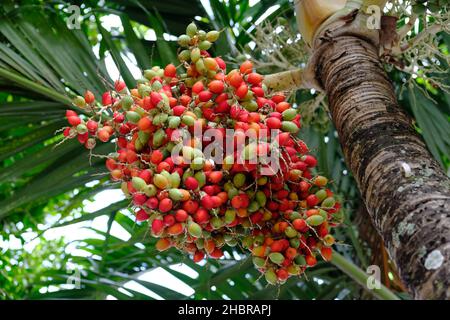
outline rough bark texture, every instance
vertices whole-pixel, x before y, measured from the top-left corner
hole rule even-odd
[[[357,182],[363,198],[376,228],[384,240],[390,255],[397,265],[402,280],[415,299],[450,299],[450,180],[429,153],[423,141],[417,134],[408,115],[399,107],[392,85],[379,60],[377,47],[363,38],[352,35],[342,34],[336,37],[325,37],[316,52],[320,51],[314,64],[316,77],[328,95],[331,115],[338,132],[347,163]]]

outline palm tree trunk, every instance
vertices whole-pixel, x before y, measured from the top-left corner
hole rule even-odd
[[[351,33],[341,33],[336,36],[329,34],[321,37],[314,49],[315,53],[314,70],[316,79],[327,93],[332,120],[337,130],[347,165],[352,171],[373,223],[383,239],[404,283],[415,299],[450,299],[450,180],[429,153],[424,143],[417,133],[409,116],[399,107],[393,86],[383,68],[378,55],[378,47],[367,38]]]

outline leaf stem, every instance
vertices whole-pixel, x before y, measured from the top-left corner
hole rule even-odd
[[[400,300],[395,294],[382,284],[381,285],[380,289],[368,290],[367,286],[367,282],[369,275],[352,262],[346,259],[340,254],[334,250],[333,257],[331,261],[334,265],[371,293],[377,298],[381,300]]]
[[[20,75],[5,69],[0,68],[0,76],[12,81],[22,86],[23,87],[48,97],[56,101],[62,102],[67,105],[72,105],[70,98],[60,93],[53,89],[44,86],[27,79]]]

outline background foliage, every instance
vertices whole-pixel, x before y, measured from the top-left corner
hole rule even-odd
[[[321,263],[307,273],[308,279],[291,279],[283,287],[268,287],[240,250],[228,251],[225,259],[198,265],[175,251],[155,252],[152,245],[154,240],[146,236],[147,226],[136,224],[127,208],[128,202],[122,200],[92,212],[86,209],[86,199],[91,200],[101,191],[119,188],[108,180],[101,158],[92,157],[73,140],[60,144],[62,136],[54,133],[65,125],[64,112],[70,105],[70,96],[83,93],[87,88],[99,97],[113,82],[107,70],[107,60],[111,59],[128,85],[134,84],[132,63],[142,70],[154,65],[164,65],[174,60],[177,46],[174,40],[192,19],[203,28],[224,30],[215,50],[229,63],[237,62],[244,54],[262,63],[259,70],[266,73],[280,71],[280,64],[268,63],[261,31],[270,27],[289,46],[281,46],[282,58],[291,67],[300,67],[307,52],[293,51],[297,38],[291,0],[234,1],[189,1],[189,5],[182,5],[176,0],[154,1],[66,1],[3,1],[0,14],[0,299],[39,299],[58,298],[105,299],[108,295],[120,299],[152,299],[156,297],[167,299],[245,299],[279,298],[284,299],[343,299],[374,298],[371,294],[332,264]],[[344,163],[336,134],[327,116],[326,101],[313,103],[316,93],[300,91],[291,96],[305,111],[305,121],[301,136],[319,157],[319,171],[333,179],[335,191],[345,199],[346,224],[335,234],[340,243],[337,248],[347,259],[364,269],[372,263],[382,266],[383,283],[403,298],[408,299],[387,257],[380,239],[367,222],[355,184]],[[394,82],[401,103],[414,119],[430,150],[448,171],[450,156],[450,94],[428,86],[419,78],[413,81],[425,90],[401,90],[411,75],[392,69],[390,75]],[[63,237],[48,240],[44,231],[93,221],[101,216],[108,220],[106,231],[89,225],[90,236],[71,243]],[[143,273],[160,267],[192,288],[194,293],[188,296],[139,278]],[[72,3],[81,7],[80,30],[70,30],[65,23],[71,14],[68,10]],[[78,289],[67,283],[73,269],[81,270],[81,285]],[[131,239],[123,240],[111,234],[113,226],[119,226],[131,234]],[[450,38],[447,33],[439,37],[442,52],[448,53]],[[126,285],[133,280],[154,294],[145,294]],[[107,27],[104,17],[119,19],[121,27]],[[195,270],[194,275],[173,267],[181,263]],[[104,143],[95,152],[106,154],[113,146]],[[26,244],[36,237],[38,245],[27,251]]]

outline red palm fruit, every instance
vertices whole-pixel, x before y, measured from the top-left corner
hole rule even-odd
[[[105,92],[104,94],[103,92],[102,99],[102,104],[105,106],[112,104],[112,98],[110,92]]]
[[[317,165],[317,161],[316,158],[310,155],[307,155],[302,158],[303,162],[304,162],[310,167],[315,167]]]
[[[255,213],[250,216],[250,221],[251,219],[252,224],[256,224],[262,221],[263,217],[263,214],[261,212],[257,212]]]
[[[136,213],[136,220],[139,222],[147,220],[149,217],[149,216],[145,210],[141,209]]]
[[[215,194],[215,190],[214,186],[210,185],[206,185],[208,186],[203,187],[202,191],[204,191],[207,195],[211,196]]]
[[[179,223],[176,223],[169,227],[168,227],[167,231],[169,235],[176,236],[182,234],[184,232],[184,228],[183,224]]]
[[[260,113],[256,112],[252,112],[250,113],[249,114],[248,121],[251,122],[259,123],[261,120],[261,118]]]
[[[145,205],[149,208],[153,210],[157,208],[158,208],[159,202],[159,201],[156,197],[152,197],[148,199],[145,203]]]
[[[291,108],[290,104],[286,102],[282,101],[284,102],[281,102],[276,105],[276,109],[275,110],[280,113],[282,113],[287,110]]]
[[[277,210],[279,206],[276,202],[272,201],[269,201],[267,205],[267,208],[271,211],[275,211]]]
[[[301,232],[305,232],[309,229],[308,228],[306,221],[303,219],[296,219],[292,222],[294,229]]]
[[[177,105],[172,108],[173,112],[174,115],[176,116],[180,116],[185,112],[186,108],[185,106],[181,105]]]
[[[225,72],[226,68],[226,64],[220,57],[216,57],[215,59],[220,69],[224,70]]]
[[[305,181],[301,181],[299,185],[300,185],[300,191],[302,192],[306,192],[310,189],[311,185],[307,182]]]
[[[165,67],[164,72],[164,76],[172,78],[176,76],[176,68],[173,64],[169,64]]]
[[[153,151],[150,157],[150,161],[154,164],[159,164],[163,159],[163,154],[160,150],[156,150],[154,151]]]
[[[261,257],[261,258],[265,257],[266,253],[266,247],[265,245],[261,245],[263,246],[255,247],[252,250],[252,255],[257,257]]]
[[[126,88],[126,85],[124,81],[118,80],[116,80],[114,86],[115,86],[115,90],[119,92],[120,92]]]
[[[291,247],[287,248],[289,249],[286,249],[285,255],[287,259],[292,260],[297,256],[297,250],[295,248]]]
[[[273,252],[281,252],[283,249],[283,243],[279,240],[277,240],[273,242],[270,247],[272,253]]]
[[[305,258],[307,265],[311,267],[315,266],[317,263],[317,261],[315,257],[311,255],[307,255]]]
[[[221,171],[211,171],[208,177],[208,181],[209,181],[214,184],[217,184],[222,180],[223,176],[223,172]]]
[[[68,127],[66,127],[63,132],[63,134],[65,137],[69,137],[67,136],[71,135],[72,131],[71,132],[72,128]]]
[[[223,81],[217,80],[212,80],[208,85],[208,87],[209,91],[215,94],[221,94],[224,90],[224,85]]]
[[[84,99],[87,104],[93,103],[95,101],[95,97],[93,93],[90,91],[88,90],[85,92]]]
[[[180,102],[183,106],[187,106],[190,102],[193,99],[189,96],[184,94],[185,95],[183,95],[179,98]]]
[[[133,196],[133,203],[138,206],[140,206],[144,204],[147,200],[147,198],[145,194],[139,193],[135,193]]]
[[[307,204],[309,207],[313,207],[317,205],[319,202],[319,198],[314,194],[309,195],[306,199],[307,203]]]
[[[68,118],[73,116],[77,117],[78,116],[76,112],[72,110],[66,110],[65,117]]]
[[[157,172],[160,173],[165,170],[166,171],[170,172],[171,171],[171,167],[170,164],[164,161],[163,161],[159,163],[157,167]]]
[[[265,93],[263,88],[259,87],[252,87],[251,89],[254,94],[254,96],[259,97],[264,97]],[[258,106],[259,106],[258,100],[257,102]]]
[[[282,281],[282,282],[287,280],[289,278],[289,274],[287,270],[283,269],[280,269],[276,271],[276,273],[278,280]]]
[[[274,103],[279,103],[285,100],[286,97],[282,94],[275,94],[277,95],[273,95],[271,99]]]
[[[142,131],[148,131],[150,129],[152,125],[152,122],[148,117],[144,117],[139,120],[137,125],[139,130]]]
[[[253,66],[252,62],[248,60],[244,62],[243,62],[240,67],[240,72],[243,74],[248,74],[252,72]]]
[[[171,246],[170,240],[166,238],[162,238],[157,241],[155,245],[156,249],[161,252],[162,251],[164,251],[170,248]]]
[[[331,261],[332,257],[332,249],[329,247],[322,247],[321,250],[321,254],[324,259],[325,260],[327,261]]]
[[[274,129],[280,129],[281,127],[281,120],[275,117],[271,117],[266,120],[266,124],[268,128],[273,130]]]
[[[67,119],[69,124],[73,126],[76,126],[80,124],[81,123],[81,119],[77,116],[69,116]]]
[[[210,217],[208,211],[203,208],[200,208],[193,214],[195,222],[202,224],[208,222]]]
[[[184,210],[182,209],[180,209],[176,211],[175,216],[176,221],[180,222],[184,222],[186,221],[188,217],[188,213]]]
[[[231,201],[231,204],[233,208],[238,209],[242,207],[243,201],[242,197],[239,195],[237,195],[233,197]]]
[[[148,170],[150,169],[145,169],[139,173],[139,177],[144,180],[147,184],[151,182],[152,180],[152,175],[153,177],[152,171]]]
[[[209,210],[214,208],[214,202],[211,196],[207,194],[208,195],[203,196],[201,200],[201,204],[204,208],[209,209]]]
[[[142,103],[142,107],[146,110],[148,111],[149,110],[153,109],[155,107],[152,103],[151,98],[150,96],[147,96],[143,98]]]
[[[199,203],[195,201],[191,200],[187,200],[189,201],[183,202],[183,209],[188,212],[188,213],[193,214],[197,211],[199,207]]]
[[[153,233],[156,235],[160,234],[164,227],[164,223],[163,220],[159,219],[154,219],[152,222],[151,228]]]
[[[203,260],[205,255],[205,253],[201,251],[197,251],[194,253],[193,260],[196,264],[197,263]]]
[[[162,94],[160,94],[156,92],[152,91],[150,94],[151,101],[152,105],[157,106],[163,99],[161,95]]]
[[[217,198],[218,196],[221,200],[222,205],[223,204],[227,202],[228,200],[228,193],[224,191],[223,192],[219,192],[217,195]]]
[[[247,78],[247,82],[253,85],[257,85],[261,83],[263,79],[263,76],[257,73],[249,73]]]
[[[235,93],[240,99],[244,99],[248,92],[248,86],[244,83],[243,83],[236,89]]]
[[[98,128],[98,124],[97,122],[92,120],[88,120],[86,124],[87,129],[91,132],[96,132]]]
[[[243,80],[243,78],[239,72],[232,72],[234,73],[230,73],[227,77],[229,84],[234,87],[237,88],[242,84]]]
[[[220,207],[220,206],[222,203],[222,199],[217,196],[211,196],[212,206],[212,208],[216,208]]]
[[[189,190],[196,190],[198,188],[199,184],[197,180],[193,177],[188,177],[185,181],[184,183],[185,187]]]
[[[205,240],[204,243],[204,250],[209,254],[211,254],[214,250],[216,248],[214,240],[210,239],[211,240]]]
[[[117,163],[114,159],[110,158],[108,158],[105,162],[105,164],[108,170],[112,171],[113,170],[117,168]]]
[[[129,164],[136,162],[138,159],[136,152],[130,149],[129,148],[126,152],[126,159]]]
[[[110,134],[107,130],[103,128],[104,129],[100,129],[97,133],[97,136],[99,140],[103,142],[107,142],[110,138]]]
[[[204,86],[202,82],[203,81],[197,81],[192,87],[192,92],[198,94],[204,90]]]
[[[168,198],[164,198],[166,199],[161,200],[158,207],[158,210],[164,213],[170,211],[172,209],[173,205],[172,200]]]
[[[163,217],[163,221],[165,225],[165,226],[169,226],[169,227],[175,224],[175,219],[174,215],[168,214]]]
[[[117,181],[122,179],[124,175],[122,171],[118,169],[116,169],[111,171],[111,175],[112,179]]]
[[[226,100],[219,103],[218,104],[214,109],[215,112],[218,113],[229,113],[231,108],[228,102]]]
[[[224,255],[222,251],[218,248],[216,248],[210,255],[212,258],[217,259],[221,258]]]
[[[276,198],[279,200],[286,199],[288,197],[289,193],[289,191],[284,189],[283,190],[279,190],[276,194]]]
[[[204,90],[206,91],[201,91],[198,96],[200,101],[202,102],[206,102],[210,100],[211,100],[211,99],[213,95],[214,94],[210,91]]]

